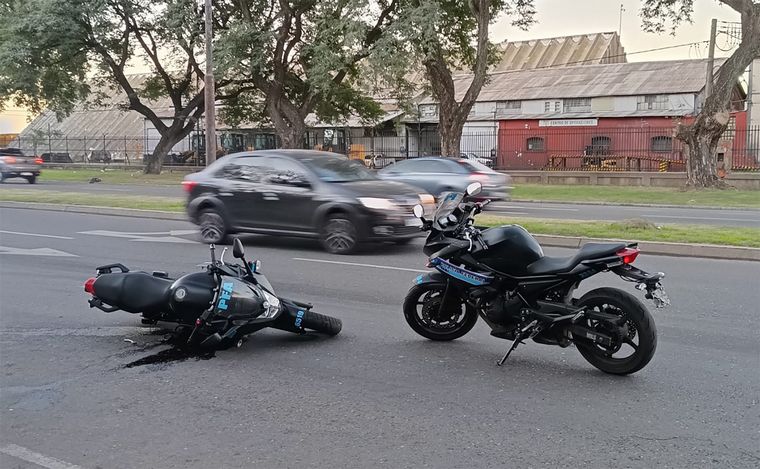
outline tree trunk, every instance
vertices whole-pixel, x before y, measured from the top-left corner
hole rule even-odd
[[[145,157],[145,163],[144,174],[160,174],[166,156],[176,144],[188,135],[191,129],[183,130],[182,127],[173,125],[165,131],[151,154]]]
[[[443,119],[444,113],[441,113],[442,119],[440,128],[441,140],[441,154],[445,157],[459,157],[461,153],[460,149],[461,137],[463,132],[464,120],[460,118],[459,114],[455,111],[448,114],[447,119]]]
[[[726,183],[717,176],[717,147],[721,137],[727,126],[729,116],[726,111],[707,118],[699,118],[693,125],[681,127],[678,132],[678,138],[685,143],[687,178],[687,186],[696,188],[725,187]]]
[[[280,140],[280,144],[282,148],[291,149],[299,149],[303,148],[303,138],[306,130],[305,119],[302,113],[298,113],[293,105],[288,106],[288,103],[279,103],[283,105],[271,104],[268,105],[269,116],[273,124],[276,133]],[[277,99],[272,99],[273,103]]]

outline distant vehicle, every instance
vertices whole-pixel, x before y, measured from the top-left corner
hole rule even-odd
[[[397,159],[392,157],[388,157],[382,154],[378,154],[374,155],[367,155],[365,158],[365,165],[372,169],[381,169],[390,165],[396,163]]]
[[[105,150],[98,150],[92,149],[87,152],[86,158],[88,162],[95,163],[110,163],[113,159],[112,154]]]
[[[61,152],[53,153],[44,153],[40,156],[44,163],[74,163],[69,153]]]
[[[390,241],[401,244],[420,236],[420,221],[413,216],[412,208],[419,203],[433,205],[432,196],[406,184],[380,180],[360,163],[338,154],[309,150],[263,150],[227,155],[202,171],[187,176],[182,184],[188,193],[187,211],[191,221],[200,226],[201,237],[204,243],[221,243],[232,233],[244,232],[318,238],[326,251],[344,255],[355,251],[361,243],[368,241]]]
[[[0,148],[0,183],[6,179],[11,178],[18,177],[26,179],[30,184],[34,184],[37,178],[41,173],[40,168],[43,162],[43,159],[32,156],[25,156],[23,152],[17,148]]]
[[[494,162],[492,158],[479,156],[474,153],[470,152],[468,153],[461,153],[460,158],[478,161],[479,162],[490,168],[494,168]]]
[[[480,182],[483,187],[480,197],[495,200],[506,200],[510,197],[511,189],[510,185],[511,178],[507,175],[496,171],[475,160],[463,158],[424,157],[404,160],[378,171],[378,176],[382,179],[407,183],[420,188],[437,197],[446,192],[463,192],[471,182]]]

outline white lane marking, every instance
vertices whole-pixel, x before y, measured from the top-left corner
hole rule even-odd
[[[81,234],[131,239],[131,241],[146,242],[177,243],[194,243],[193,241],[183,238],[175,237],[179,236],[197,233],[197,230],[176,230],[161,232],[149,232],[145,233],[131,232],[124,232],[104,230],[94,230],[90,231],[78,232]]]
[[[81,466],[74,465],[61,460],[40,454],[18,445],[13,444],[9,444],[0,448],[0,452],[37,465],[49,469],[81,469]]]
[[[33,249],[16,248],[4,246],[0,246],[0,254],[15,255],[40,256],[67,257],[80,257],[70,253],[49,248],[31,248]]]
[[[657,215],[645,214],[641,217],[664,218],[684,219],[699,220],[705,220],[724,221],[747,222],[753,223],[758,222],[758,220],[748,219],[744,218],[744,219],[713,217],[680,216],[666,215]]]
[[[539,210],[562,211],[570,211],[575,212],[580,211],[580,209],[572,208],[547,207],[531,206],[514,206],[494,205],[490,205],[489,208],[504,209],[509,209],[532,210]]]
[[[529,213],[528,212],[504,211],[492,211],[488,210],[490,211],[482,212],[482,214],[487,215],[491,214],[508,215],[529,215]]]
[[[49,235],[32,233],[19,232],[3,230],[0,230],[0,234],[1,233],[16,235],[20,235],[27,236],[40,237],[58,239],[62,239],[71,240],[75,238],[70,237],[53,235]]]
[[[300,261],[322,263],[352,266],[374,268],[389,270],[394,270],[411,272],[422,273],[426,273],[431,272],[428,270],[423,270],[390,266],[386,266],[369,264],[348,262],[338,261],[334,261],[319,259],[301,258],[295,257],[294,260]]]

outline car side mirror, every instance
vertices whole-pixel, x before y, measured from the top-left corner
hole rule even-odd
[[[474,196],[480,193],[482,189],[482,184],[479,182],[474,182],[470,184],[469,184],[466,189],[466,194],[469,196]]]
[[[413,212],[416,218],[422,218],[424,214],[424,209],[422,205],[418,204],[413,207]]]
[[[242,259],[245,255],[244,251],[244,247],[242,243],[239,238],[235,238],[233,242],[233,257],[234,257],[238,259]]]

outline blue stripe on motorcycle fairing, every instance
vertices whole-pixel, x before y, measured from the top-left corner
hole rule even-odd
[[[443,259],[439,258],[431,259],[431,262],[436,269],[445,274],[475,286],[479,286],[489,284],[493,279],[493,277],[488,275],[484,275],[464,269],[454,265]]]

